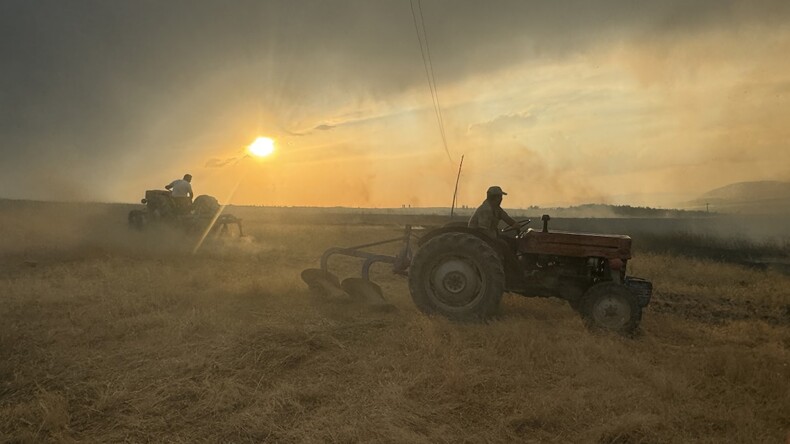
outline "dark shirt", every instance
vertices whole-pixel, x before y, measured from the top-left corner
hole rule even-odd
[[[484,230],[487,234],[493,238],[497,238],[499,222],[504,221],[509,225],[513,225],[517,222],[513,219],[499,206],[495,207],[486,199],[476,210],[468,222],[468,227],[473,228],[478,228]]]

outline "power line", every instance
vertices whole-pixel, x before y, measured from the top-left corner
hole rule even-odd
[[[430,55],[425,25],[421,7],[421,1],[417,0],[417,7],[419,11],[420,19],[418,24],[417,14],[414,7],[414,0],[410,0],[410,5],[418,41],[420,46],[421,54],[432,99],[432,102],[439,127],[444,148],[449,160],[453,162],[447,143],[445,130],[439,101],[437,88]]]
[[[432,61],[425,22],[421,6],[421,0],[417,0],[418,9],[420,17],[420,22],[422,29],[429,69],[430,71],[430,75],[433,85],[436,106],[436,110],[438,115],[438,119],[440,123],[440,128],[445,145],[446,147],[446,130],[444,124],[443,116],[439,100],[437,82],[435,78],[435,70],[434,72]]]

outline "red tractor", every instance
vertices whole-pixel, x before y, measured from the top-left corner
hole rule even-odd
[[[497,313],[503,293],[508,292],[530,297],[555,297],[567,300],[572,308],[579,312],[589,327],[629,334],[638,327],[644,307],[648,305],[652,294],[652,285],[649,281],[626,275],[626,265],[631,256],[631,240],[630,236],[573,233],[548,230],[549,215],[543,215],[543,230],[510,231],[509,239],[493,239],[482,231],[453,223],[430,231],[418,239],[416,252],[412,255],[410,241],[414,234],[409,225],[402,237],[356,247],[328,249],[321,258],[321,269],[307,269],[302,274],[303,280],[313,289],[326,294],[336,290],[344,291],[354,297],[372,301],[383,298],[380,287],[369,280],[369,269],[374,262],[392,263],[394,272],[408,275],[409,290],[416,306],[424,313],[441,315],[455,320],[472,320],[489,318]],[[349,278],[342,282],[327,270],[331,255],[345,255],[365,259],[361,278]],[[364,248],[403,241],[403,246],[396,257],[366,252]],[[507,228],[501,236],[508,237]],[[522,227],[530,221],[519,222]]]
[[[509,292],[531,297],[556,297],[567,300],[572,308],[578,311],[589,326],[626,333],[634,332],[640,322],[642,309],[650,302],[653,284],[646,280],[626,275],[626,265],[631,256],[631,240],[630,236],[553,232],[548,231],[549,215],[543,215],[543,231],[529,230],[513,234],[511,242],[496,241],[478,230],[459,226],[447,226],[432,231],[418,240],[419,247],[409,267],[409,287],[412,298],[419,309],[427,313],[437,313],[450,318],[462,320],[488,317],[496,313],[503,293]]]

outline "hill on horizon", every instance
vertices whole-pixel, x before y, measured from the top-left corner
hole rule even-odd
[[[768,213],[790,213],[790,182],[778,181],[749,181],[729,184],[709,191],[703,194],[698,198],[688,202],[695,206],[704,206],[709,203],[711,211],[736,213],[745,212]]]

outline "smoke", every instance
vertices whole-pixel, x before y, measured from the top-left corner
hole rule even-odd
[[[787,140],[790,132],[785,124],[790,97],[786,92],[790,81],[790,67],[784,54],[790,49],[790,28],[786,26],[773,28],[753,26],[742,29],[736,34],[722,30],[714,30],[684,39],[667,39],[640,46],[640,51],[630,50],[623,58],[645,93],[655,97],[658,109],[655,113],[656,131],[654,138],[662,146],[649,161],[651,165],[646,170],[647,179],[670,181],[678,188],[685,188],[699,193],[734,182],[771,179],[789,180]]]
[[[261,134],[277,138],[279,153],[239,195],[240,202],[294,205],[399,205],[417,195],[422,205],[447,205],[457,169],[435,155],[442,151],[408,4],[357,1],[339,2],[305,1],[297,8],[285,1],[218,3],[210,1],[147,3],[5,1],[0,4],[0,186],[5,196],[50,199],[136,200],[140,191],[189,169],[196,172],[196,185],[218,196],[232,184],[233,153]],[[461,197],[471,200],[491,182],[532,190],[518,205],[662,198],[700,193],[730,181],[789,177],[787,147],[788,71],[786,63],[790,6],[785,2],[627,2],[622,0],[553,2],[513,1],[435,1],[423,6],[452,155],[468,154]],[[64,186],[43,186],[54,170]]]

